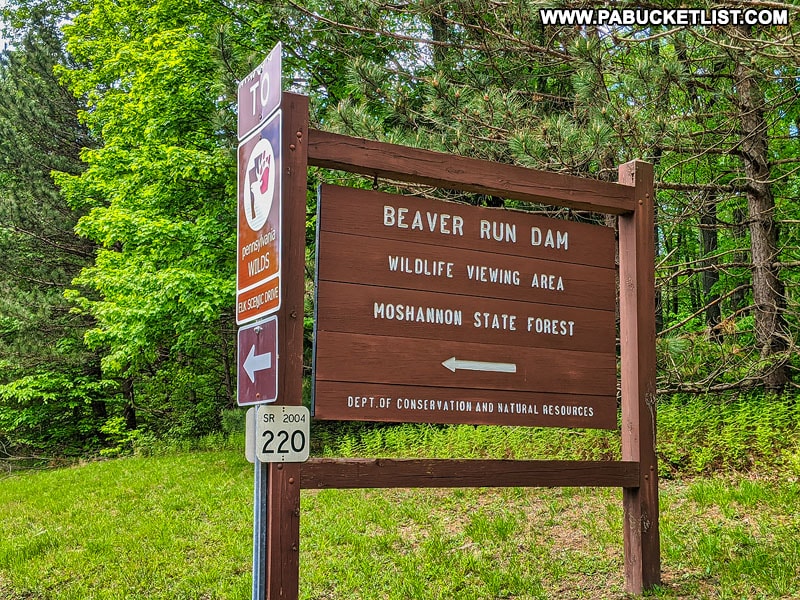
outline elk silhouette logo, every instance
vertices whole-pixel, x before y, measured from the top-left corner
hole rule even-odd
[[[245,215],[250,228],[257,231],[264,225],[269,215],[273,200],[275,188],[275,157],[273,147],[267,139],[260,139],[251,152],[247,167],[247,194],[244,206]]]

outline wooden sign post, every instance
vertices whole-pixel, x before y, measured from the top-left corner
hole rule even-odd
[[[462,422],[614,428],[616,416],[615,296],[613,230],[517,213],[327,186],[321,189],[314,390],[318,418],[454,423]],[[278,355],[285,362],[278,404],[301,404],[306,180],[306,165],[619,216],[622,461],[572,461],[313,459],[301,464],[269,464],[267,481],[266,599],[298,599],[300,489],[327,488],[586,486],[623,488],[624,505],[625,590],[635,594],[660,583],[657,465],[655,451],[655,320],[652,166],[636,161],[620,166],[619,184],[607,183],[308,130],[308,100],[302,96],[283,94],[283,152],[282,300],[279,314]],[[514,420],[498,409],[514,406]]]
[[[278,355],[283,363],[283,376],[278,383],[278,405],[297,406],[302,404],[304,282],[305,264],[305,236],[308,121],[308,97],[284,92],[282,102],[284,120],[282,141],[284,206],[282,240],[283,297],[279,314]],[[265,599],[298,599],[299,563],[299,535],[301,463],[269,463],[261,466],[266,471],[264,497],[267,519],[263,552],[265,588]]]

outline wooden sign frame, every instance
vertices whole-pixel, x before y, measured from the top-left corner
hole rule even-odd
[[[656,452],[654,245],[653,167],[648,163],[633,161],[619,166],[619,183],[603,182],[360,139],[308,129],[308,98],[284,92],[282,104],[284,111],[283,148],[284,229],[283,250],[285,282],[279,334],[279,354],[287,366],[279,387],[279,404],[296,405],[302,404],[302,369],[304,266],[307,165],[402,181],[615,215],[619,218],[620,342],[622,427],[622,461],[549,461],[413,459],[312,459],[304,464],[265,464],[267,515],[264,551],[266,575],[265,599],[298,599],[299,590],[299,547],[300,489],[428,487],[622,487],[624,516],[623,524],[625,592],[637,594],[660,583],[660,560],[658,474]]]

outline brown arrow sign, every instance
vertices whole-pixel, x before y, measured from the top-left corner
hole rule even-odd
[[[277,315],[270,318],[252,323],[240,328],[238,332],[237,356],[237,402],[239,406],[249,406],[258,404],[275,402],[277,398],[278,368],[278,338]]]

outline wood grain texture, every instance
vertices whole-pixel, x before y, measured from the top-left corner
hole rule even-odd
[[[639,160],[619,166],[619,180],[635,189],[636,212],[619,218],[620,256],[620,320],[622,419],[622,458],[641,463],[641,478],[636,486],[624,486],[623,495],[626,591],[637,594],[660,583],[660,547],[659,524],[658,471],[655,449],[656,437],[656,386],[655,319],[653,166]]]
[[[372,335],[479,343],[490,345],[501,345],[604,353],[615,357],[616,347],[616,325],[614,312],[432,292],[320,281],[317,290],[318,316],[317,331],[331,331]],[[409,314],[418,320],[408,320]]]
[[[530,487],[535,486],[558,487],[588,486],[603,487],[620,487],[635,484],[639,476],[638,463],[627,461],[524,461],[500,460],[462,460],[327,459],[312,459],[301,466],[301,484],[304,489],[403,488],[492,487]]]
[[[616,394],[616,361],[614,355],[606,354],[445,341],[352,334],[324,331],[317,331],[316,350],[316,380],[381,383],[417,386],[448,387],[552,393],[569,391],[574,394],[612,396]],[[516,364],[516,373],[463,370],[452,372],[441,364],[452,357],[462,360],[488,361]]]
[[[617,402],[615,396],[581,395],[566,393],[556,394],[504,391],[324,381],[316,381],[315,396],[320,402],[314,407],[316,419],[387,422],[455,424],[462,423],[512,426],[617,429]]]
[[[614,311],[616,307],[615,270],[604,268],[435,245],[327,232],[322,231],[318,239],[319,273],[320,280],[432,291],[520,301]]]
[[[309,145],[309,164],[311,165],[396,180],[551,205],[611,214],[623,214],[633,210],[633,195],[630,189],[616,184],[541,171],[526,168],[350,137],[333,133],[311,130]]]
[[[615,241],[613,228],[544,217],[521,211],[472,206],[467,204],[328,185],[320,186],[318,212],[320,230],[472,250],[614,269]],[[509,240],[509,233],[515,233],[515,240]]]
[[[282,99],[284,115],[282,148],[284,202],[282,233],[282,276],[283,296],[278,318],[279,363],[278,404],[298,405],[302,403],[304,284],[305,251],[306,176],[307,164],[308,97],[284,93]],[[286,465],[271,463],[268,468],[267,501],[266,600],[297,599],[299,592],[299,562],[300,468],[298,464]]]

